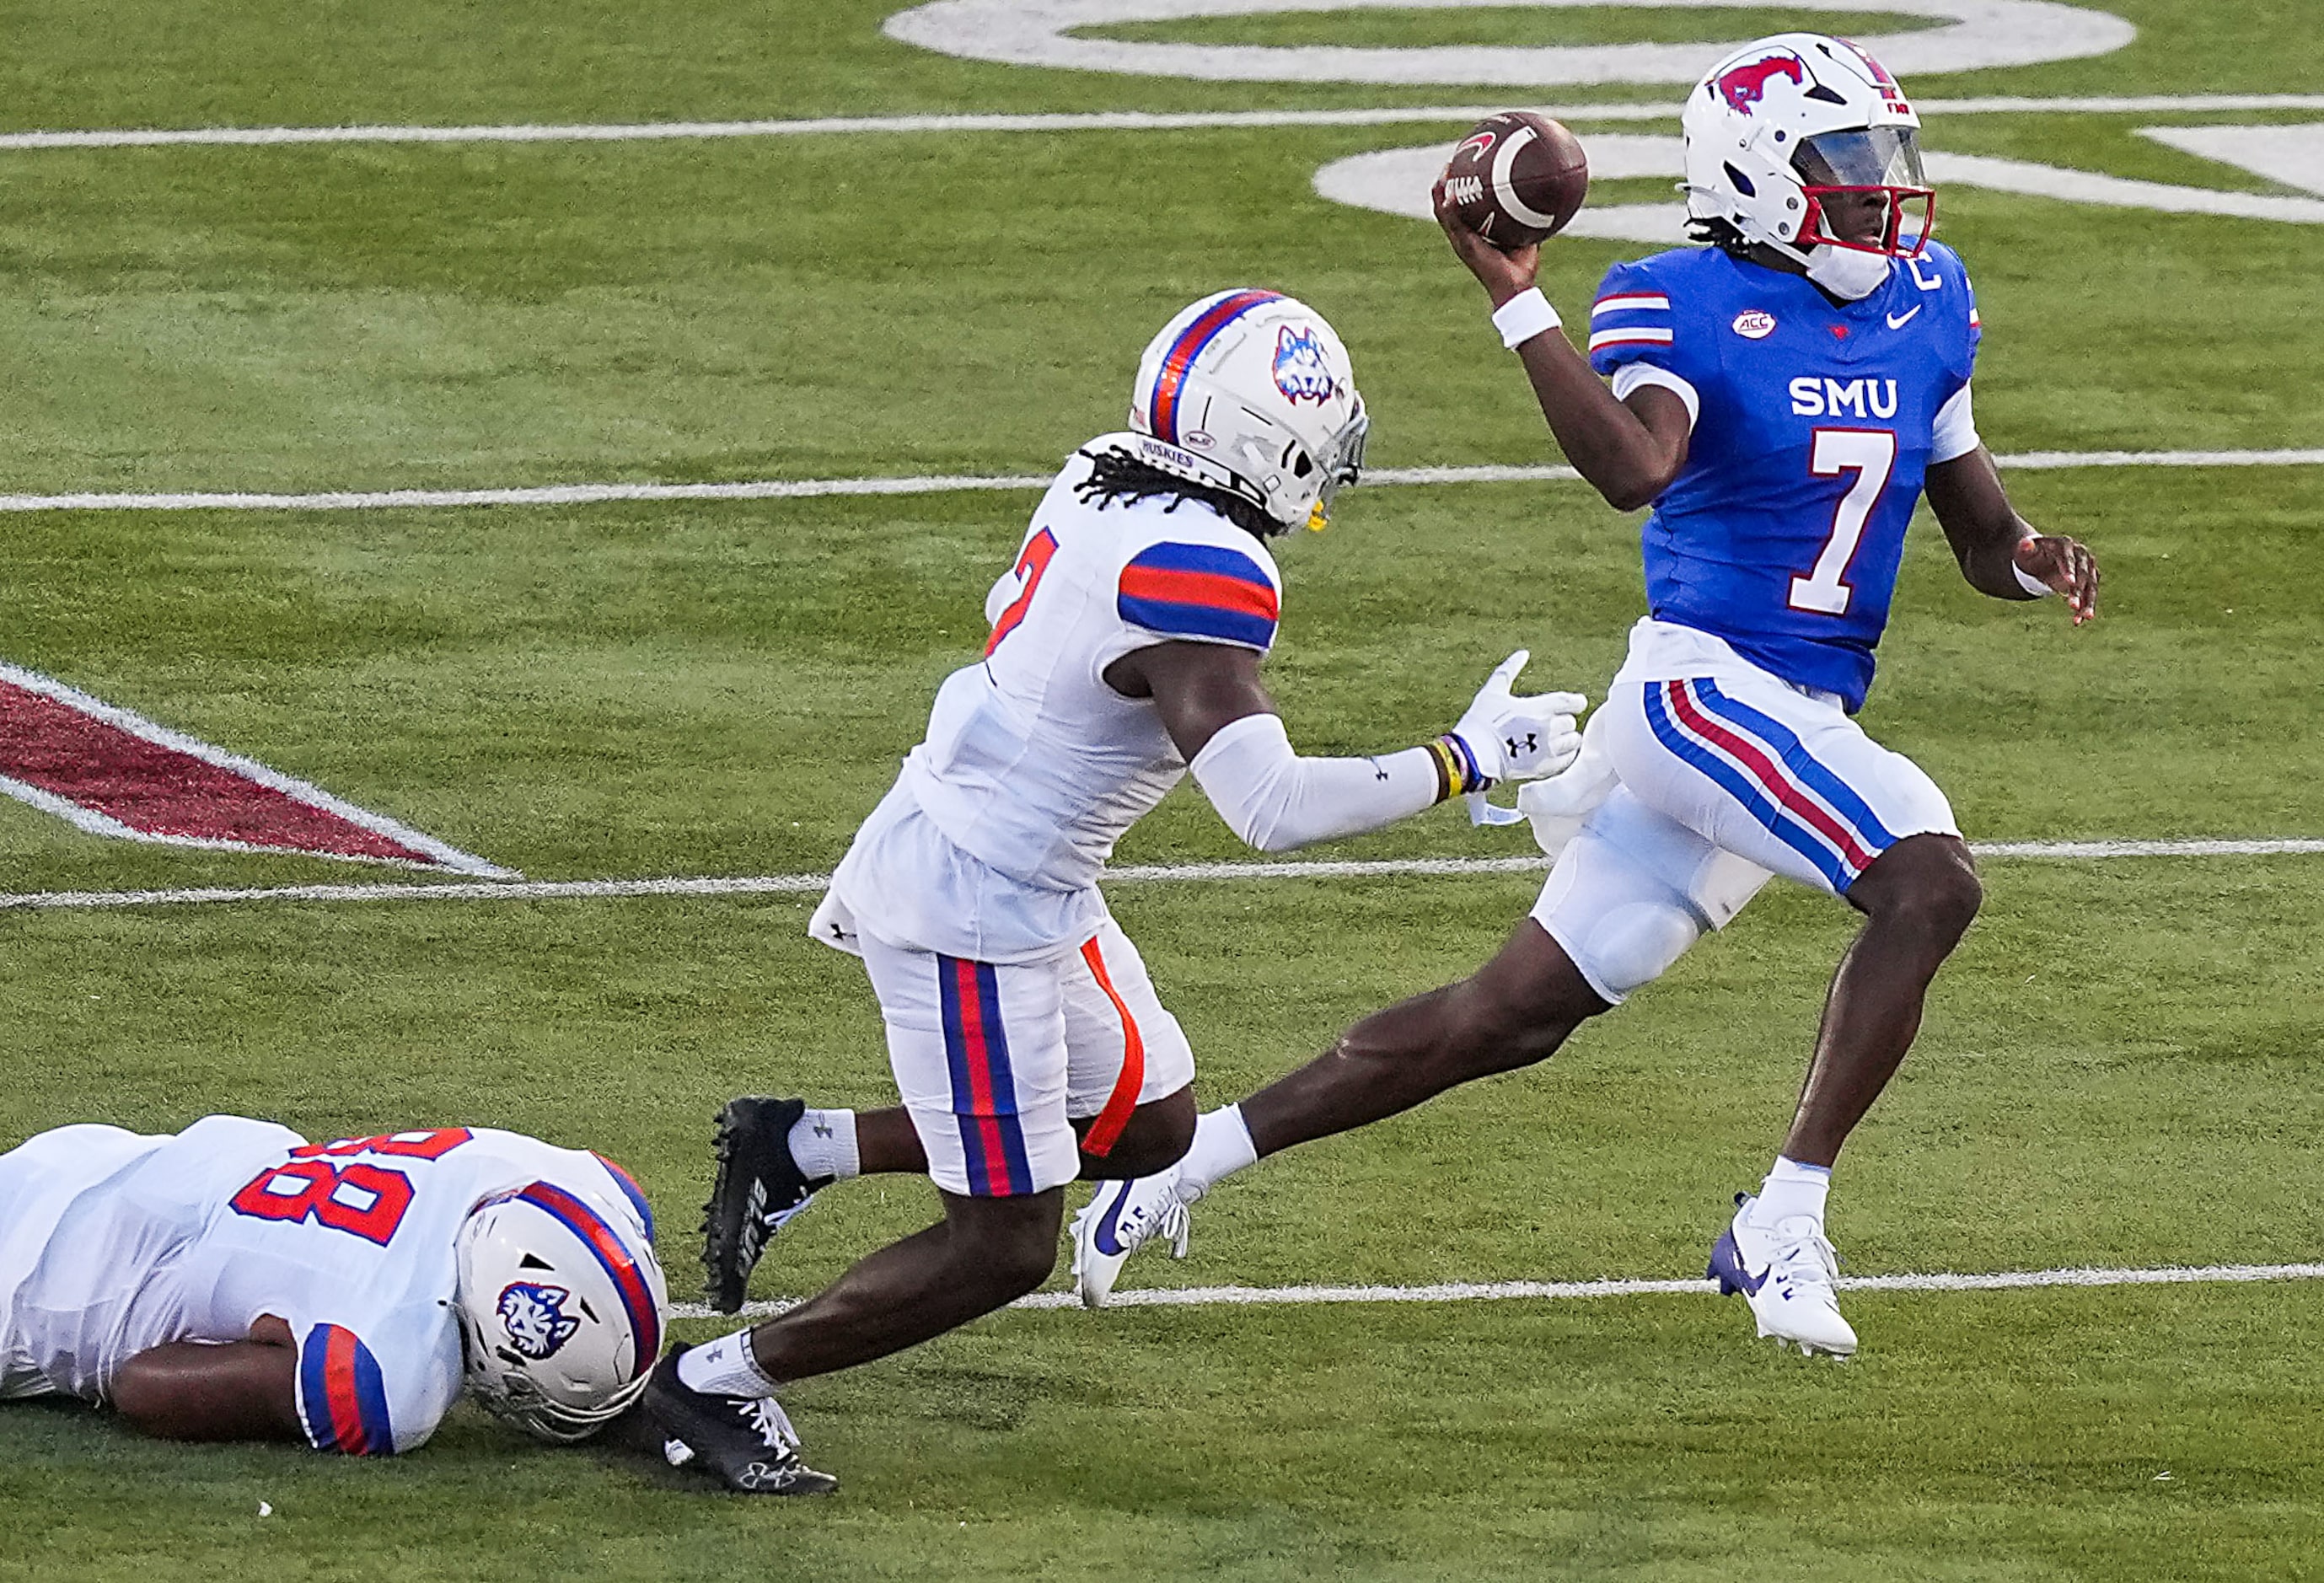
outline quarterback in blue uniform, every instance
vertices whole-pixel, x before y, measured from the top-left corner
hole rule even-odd
[[[2061,594],[2077,624],[2095,615],[2098,572],[2084,546],[2031,529],[2013,509],[1975,428],[1969,391],[1981,328],[1961,260],[1931,235],[1934,195],[1922,177],[1916,116],[1893,77],[1852,42],[1799,32],[1749,44],[1698,82],[1683,111],[1689,213],[1696,245],[1614,267],[1591,307],[1586,362],[1535,284],[1537,248],[1498,251],[1438,208],[1456,253],[1483,284],[1566,457],[1618,510],[1653,506],[1642,533],[1649,610],[1570,771],[1526,788],[1518,800],[1557,861],[1533,913],[1475,976],[1367,1017],[1323,1056],[1241,1102],[1203,1117],[1186,1157],[1165,1174],[1104,1188],[1074,1228],[1082,1297],[1102,1303],[1130,1252],[1160,1235],[1184,1247],[1187,1209],[1222,1177],[1286,1147],[1395,1114],[1458,1083],[1545,1059],[1579,1026],[1660,975],[1706,930],[1722,926],[1775,874],[1842,897],[1865,918],[1835,977],[1794,1124],[1758,1195],[1745,1195],[1712,1249],[1711,1274],[1749,1302],[1760,1335],[1844,1357],[1858,1345],[1834,1296],[1836,1259],[1823,1229],[1829,1175],[1842,1143],[1894,1073],[1917,1031],[1926,989],[1979,907],[1980,886],[1944,795],[1916,764],[1875,742],[1854,721],[1871,685],[1911,515],[1924,492],[1970,584],[2001,600]]]

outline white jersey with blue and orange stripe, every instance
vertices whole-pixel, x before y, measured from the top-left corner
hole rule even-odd
[[[1103,680],[1106,668],[1128,652],[1166,642],[1192,641],[1268,650],[1280,610],[1280,577],[1264,544],[1205,505],[1175,497],[1103,501],[1082,497],[1093,454],[1136,436],[1103,436],[1071,458],[1037,508],[1013,565],[987,598],[991,631],[981,660],[953,674],[938,690],[925,741],[909,754],[895,791],[861,833],[834,885],[862,926],[893,943],[993,962],[1074,948],[1104,917],[1093,888],[1118,840],[1176,784],[1187,768],[1151,700],[1124,696]],[[919,905],[944,886],[949,851],[972,860],[987,875],[1029,892],[1019,927],[1000,917],[973,940],[948,925],[959,909]],[[1051,904],[1087,892],[1089,906]]]
[[[463,1388],[454,1245],[458,1227],[484,1198],[541,1185],[586,1243],[613,1249],[651,1236],[650,1211],[634,1184],[608,1160],[484,1127],[423,1129],[310,1145],[276,1123],[211,1116],[173,1137],[141,1137],[109,1127],[70,1127],[36,1137],[0,1160],[0,1220],[23,1211],[39,1221],[38,1236],[0,1243],[0,1300],[7,1303],[0,1395],[52,1391],[101,1403],[122,1364],[148,1348],[180,1340],[240,1340],[263,1314],[286,1321],[299,1349],[298,1408],[316,1448],[369,1456],[407,1450],[427,1440]],[[659,1340],[659,1318],[649,1300],[645,1311],[648,1355]]]

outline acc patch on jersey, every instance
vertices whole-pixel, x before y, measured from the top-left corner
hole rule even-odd
[[[503,1289],[497,1304],[497,1311],[512,1348],[525,1358],[538,1361],[552,1357],[580,1330],[580,1320],[563,1311],[571,1295],[566,1288],[527,1283],[514,1283]]]

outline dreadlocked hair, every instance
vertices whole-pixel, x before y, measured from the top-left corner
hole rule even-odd
[[[1182,478],[1116,450],[1081,452],[1093,465],[1089,476],[1074,487],[1083,502],[1102,505],[1116,500],[1130,502],[1154,497],[1173,497],[1165,512],[1176,511],[1180,504],[1192,502],[1209,507],[1237,526],[1262,540],[1282,532],[1285,529],[1258,505],[1226,490]]]
[[[1687,237],[1690,242],[1716,247],[1732,255],[1740,255],[1748,253],[1752,245],[1730,220],[1720,217],[1691,217],[1687,224]]]

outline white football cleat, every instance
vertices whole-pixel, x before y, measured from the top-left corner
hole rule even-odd
[[[1836,1254],[1816,1218],[1806,1215],[1790,1216],[1769,1227],[1754,1222],[1751,1212],[1758,1201],[1747,1194],[1738,1194],[1738,1213],[1713,1247],[1707,1275],[1719,1282],[1722,1294],[1744,1294],[1756,1318],[1758,1336],[1797,1344],[1804,1355],[1822,1351],[1840,1359],[1852,1356],[1858,1346],[1858,1336],[1839,1311],[1834,1284],[1839,1267]]]
[[[1138,1248],[1157,1237],[1168,1237],[1176,1258],[1186,1257],[1190,1231],[1187,1200],[1182,1198],[1176,1167],[1153,1176],[1102,1183],[1090,1203],[1077,1213],[1073,1223],[1075,1287],[1085,1308],[1104,1307],[1125,1262]]]

